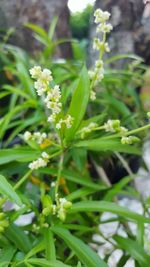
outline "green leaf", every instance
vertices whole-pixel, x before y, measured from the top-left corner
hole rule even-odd
[[[100,258],[88,245],[84,244],[81,240],[74,236],[67,230],[60,227],[54,226],[53,228],[52,226],[52,231],[60,237],[76,255],[83,264],[85,264],[86,267],[99,267],[97,266],[103,267],[107,267],[107,264],[102,260]]]
[[[51,230],[52,229],[46,229],[45,232],[45,240],[46,254],[45,252],[46,256],[46,259],[50,261],[50,260],[55,261],[56,259],[55,243],[54,241],[53,234]]]
[[[13,248],[12,246],[8,246],[10,247],[5,248],[0,251],[0,267],[8,267],[8,266],[16,251],[16,248]]]
[[[25,258],[27,259],[40,252],[44,250],[45,248],[45,244],[44,240],[39,243],[29,251],[29,254],[28,252]]]
[[[41,152],[33,150],[27,147],[21,147],[23,148],[18,148],[2,149],[0,151],[0,165],[14,161],[17,161],[28,162],[38,158]]]
[[[29,259],[25,262],[30,263],[36,266],[49,267],[72,267],[69,265],[67,265],[59,261],[48,261],[44,259],[36,258],[31,258],[33,259]]]
[[[150,263],[150,256],[144,251],[143,246],[141,246],[135,241],[131,239],[122,237],[117,235],[112,238],[116,241],[120,248],[126,251],[136,260],[137,260],[141,267],[148,267]]]
[[[46,40],[48,41],[48,36],[45,30],[41,27],[35,24],[30,23],[26,23],[25,26],[29,28],[38,34]]]
[[[77,147],[86,147],[88,149],[92,151],[107,151],[120,152],[124,153],[140,155],[141,153],[140,149],[131,145],[122,145],[120,141],[121,140],[108,139],[110,140],[105,140],[101,138],[99,138],[95,139],[82,141],[80,141],[74,145]]]
[[[5,196],[6,196],[11,200],[20,206],[22,205],[22,203],[19,197],[16,193],[11,185],[6,179],[4,176],[0,175],[0,193],[4,195]]]
[[[87,105],[89,100],[90,90],[90,86],[88,74],[86,67],[84,66],[81,72],[79,82],[73,94],[70,106],[68,112],[73,118],[74,119],[72,127],[70,129],[66,129],[66,134],[65,136],[67,141],[71,140],[79,127],[82,120],[86,111]]]
[[[97,191],[98,190],[105,190],[106,188],[106,186],[100,183],[98,183],[96,184],[89,181],[89,177],[84,177],[83,175],[83,177],[77,173],[76,173],[72,171],[69,171],[66,170],[62,171],[61,175],[67,180],[72,182],[75,183],[85,186],[89,188],[94,189]],[[42,173],[49,174],[57,176],[58,169],[57,171],[57,169],[47,168],[43,168],[39,169],[39,172]]]
[[[5,235],[8,239],[9,240],[20,250],[25,253],[29,252],[31,249],[31,244],[27,234],[20,228],[16,225],[12,224],[10,224],[5,231]]]
[[[150,218],[147,218],[141,215],[131,211],[128,209],[120,206],[114,203],[105,201],[84,201],[76,203],[75,203],[68,212],[70,213],[83,212],[106,212],[106,211],[114,213],[118,215],[137,222],[146,223],[150,223]]]

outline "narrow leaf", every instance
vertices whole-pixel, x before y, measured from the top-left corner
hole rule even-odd
[[[66,129],[66,140],[71,140],[79,127],[82,120],[84,116],[87,106],[89,100],[90,90],[88,73],[86,67],[84,66],[81,72],[79,82],[73,94],[72,99],[68,112],[73,118],[74,119],[72,127],[70,129]]]
[[[22,205],[22,203],[19,197],[16,193],[11,185],[6,179],[4,176],[0,175],[0,193],[4,195],[5,196],[6,196],[11,200],[20,206]]]
[[[137,260],[141,267],[148,267],[150,263],[150,256],[144,251],[143,246],[141,246],[135,241],[128,238],[125,238],[117,235],[112,238],[117,242],[118,246],[128,252],[135,260]]]
[[[130,220],[143,223],[150,223],[150,218],[147,218],[137,213],[133,212],[126,208],[120,206],[114,203],[105,201],[84,201],[76,203],[75,203],[69,211],[69,213],[84,212],[106,212],[106,211],[114,213],[124,217]]]
[[[102,260],[100,258],[88,245],[84,244],[81,240],[74,236],[67,230],[60,227],[54,226],[53,228],[52,226],[52,231],[60,237],[77,256],[82,263],[85,264],[86,267],[99,267],[97,266],[103,267],[107,267],[107,264]]]

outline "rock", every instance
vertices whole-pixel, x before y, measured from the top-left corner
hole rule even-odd
[[[0,26],[1,30],[5,31],[9,29],[10,27],[14,27],[16,30],[11,39],[10,40],[11,44],[13,44],[22,48],[31,53],[34,53],[42,48],[38,41],[34,38],[31,30],[24,27],[24,24],[29,23],[33,23],[42,27],[47,31],[52,20],[55,15],[59,18],[56,30],[56,39],[63,38],[70,38],[71,34],[70,35],[69,22],[69,11],[67,5],[67,0],[56,0],[58,1],[50,0],[10,0],[12,1],[6,0],[0,0]],[[71,55],[71,49],[70,44],[62,44],[57,52],[57,57],[69,58]]]

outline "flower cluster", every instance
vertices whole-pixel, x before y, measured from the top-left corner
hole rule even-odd
[[[106,132],[120,133],[121,135],[125,135],[128,131],[128,129],[120,125],[120,120],[109,120],[104,124],[104,128]]]
[[[26,131],[23,136],[25,141],[30,141],[28,140],[34,141],[38,144],[42,144],[46,139],[47,138],[47,134],[45,133],[35,132],[32,134],[31,132],[27,131]]]
[[[34,82],[34,86],[37,91],[37,94],[40,96],[44,94],[44,92],[46,92],[48,88],[49,84],[49,82],[53,80],[53,78],[51,74],[51,71],[47,69],[43,69],[43,72],[40,66],[34,66],[33,68],[29,70],[30,73],[32,78],[37,80]]]
[[[121,143],[124,144],[130,144],[128,145],[135,143],[135,142],[139,142],[141,140],[135,136],[123,136],[121,139]]]
[[[6,216],[4,212],[0,212],[0,234],[2,234],[5,230],[5,228],[7,228],[9,224],[8,219],[7,221]]]
[[[72,204],[72,203],[64,198],[58,198],[58,200],[57,204],[53,204],[49,195],[45,195],[43,201],[42,199],[43,204],[43,208],[42,213],[44,216],[47,216],[51,214],[51,215],[55,215],[62,221],[64,221],[66,217],[67,210],[71,208]]]
[[[29,168],[32,170],[35,170],[41,167],[46,167],[47,165],[49,160],[49,156],[46,152],[42,152],[41,157],[34,161],[29,164]]]
[[[48,122],[52,122],[55,123],[57,129],[61,129],[61,128],[63,124],[68,128],[72,127],[73,119],[69,114],[65,119],[61,117],[62,106],[61,99],[61,92],[59,86],[60,85],[51,86],[50,82],[53,80],[52,74],[50,70],[46,69],[44,69],[42,70],[40,66],[36,66],[31,69],[30,70],[31,77],[36,80],[34,84],[36,91],[37,89],[37,93],[39,96],[43,95],[44,101],[47,108],[48,109],[50,109],[52,113],[51,114],[48,118]]]
[[[56,128],[59,129],[62,127],[62,124],[66,125],[67,128],[71,128],[72,127],[73,119],[70,115],[67,115],[65,119],[60,119],[58,123],[56,124]]]
[[[110,13],[106,11],[104,13],[101,9],[97,9],[94,14],[95,19],[95,23],[97,24],[96,32],[101,34],[102,36],[102,38],[95,37],[93,43],[93,49],[98,50],[100,54],[99,60],[96,61],[94,69],[89,71],[89,75],[91,80],[92,87],[91,85],[91,97],[90,95],[91,100],[95,100],[96,98],[96,94],[94,90],[93,90],[102,79],[103,79],[104,75],[104,70],[102,58],[104,52],[110,52],[110,49],[108,44],[106,41],[106,34],[110,32],[112,29],[113,28],[111,24],[109,23],[107,23],[107,21],[110,17]]]
[[[83,139],[85,136],[86,135],[92,132],[97,126],[97,124],[93,122],[91,122],[88,126],[84,127],[80,130],[81,138]]]
[[[139,142],[140,140],[138,137],[134,136],[126,136],[127,132],[128,134],[128,129],[120,125],[120,120],[109,120],[103,125],[105,126],[103,126],[106,132],[119,133],[121,136],[121,143],[124,144],[130,144],[128,145],[135,143],[135,142]]]

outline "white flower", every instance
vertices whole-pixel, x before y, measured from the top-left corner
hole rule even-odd
[[[108,33],[113,29],[112,25],[109,23],[105,24],[107,23],[102,23],[104,24],[99,24],[97,27],[96,32],[99,33],[99,32]]]
[[[32,78],[37,79],[41,76],[42,71],[40,66],[35,66],[29,70],[30,74]]]
[[[121,143],[124,144],[132,144],[132,137],[131,136],[127,137],[125,137],[125,136],[121,138]]]
[[[110,13],[106,11],[102,11],[101,9],[97,9],[94,13],[95,18],[95,22],[96,24],[101,23],[102,23],[108,20],[110,16]]]
[[[57,114],[60,113],[62,105],[63,104],[59,102],[55,102],[49,101],[47,104],[47,108],[52,110],[54,114],[55,113]]]
[[[101,42],[99,38],[94,38],[93,45],[93,49],[97,50],[101,50],[100,49],[103,43]]]
[[[35,170],[41,167],[43,167],[47,166],[47,163],[44,159],[40,158],[36,160],[29,164],[29,168],[32,170],[34,170],[35,168]]]
[[[87,126],[82,128],[80,132],[81,134],[81,138],[83,139],[84,138],[86,134],[88,134],[94,130],[97,126],[97,124],[93,122],[92,122]]]
[[[107,123],[104,124],[104,128],[106,131],[107,132],[113,132],[113,133],[119,130],[120,126],[120,121],[118,120],[108,120]]]
[[[55,187],[56,183],[55,182],[51,182],[51,187]]]
[[[55,122],[56,118],[56,114],[53,114],[48,117],[48,122]]]
[[[61,129],[61,125],[63,122],[63,120],[61,118],[60,121],[56,124],[56,128],[59,129]]]
[[[93,102],[96,98],[96,92],[92,90],[90,93],[90,98]]]
[[[95,72],[91,70],[88,71],[88,72],[90,79],[93,79],[95,75]]]
[[[103,61],[102,60],[98,60],[95,62],[95,66],[98,68],[103,68]]]
[[[48,163],[49,156],[46,152],[42,152],[41,157],[34,161],[29,164],[29,168],[32,170],[35,170],[41,167],[46,167]]]
[[[71,128],[72,127],[73,119],[71,115],[68,115],[66,119],[64,121],[66,125],[67,128]]]
[[[41,156],[42,154],[42,158],[47,159],[49,159],[49,155],[45,152],[42,152]]]
[[[128,129],[122,126],[119,128],[119,131],[122,136],[123,135],[127,133],[128,131]]]
[[[35,66],[34,68],[30,70],[30,73],[33,78],[36,79],[34,85],[38,95],[41,96],[43,95],[44,101],[48,109],[51,109],[52,113],[48,118],[48,122],[51,122],[56,123],[56,128],[59,129],[61,128],[62,124],[62,123],[66,124],[67,128],[71,128],[73,119],[69,114],[66,118],[66,119],[60,118],[60,111],[61,113],[62,108],[62,104],[60,100],[61,98],[61,92],[59,86],[60,85],[56,85],[52,88],[50,88],[49,82],[53,80],[52,74],[50,70],[46,69],[41,70],[41,67],[39,67]],[[40,136],[38,133],[38,136],[35,132],[34,137],[40,145],[45,137],[44,135]],[[59,114],[59,116],[57,116],[58,114]],[[59,118],[59,122],[58,119],[59,117],[60,119]]]
[[[23,136],[25,141],[27,141],[31,139],[32,138],[32,134],[28,131],[26,131]]]
[[[37,93],[39,96],[43,95],[43,94],[47,89],[47,84],[41,81],[42,80],[36,80],[38,81],[34,82],[34,86],[37,91]]]
[[[37,132],[33,133],[33,140],[35,140],[38,144],[42,144],[47,137],[47,134],[46,133],[42,133],[42,135],[40,132]]]
[[[42,74],[41,72],[40,80],[41,80],[47,83],[53,80],[53,78],[51,74],[52,74],[50,70],[48,69],[43,69]]]
[[[60,204],[62,204],[62,205],[68,201],[64,198],[59,198]]]
[[[106,52],[110,52],[110,48],[107,42],[106,42],[104,46],[104,48]]]

